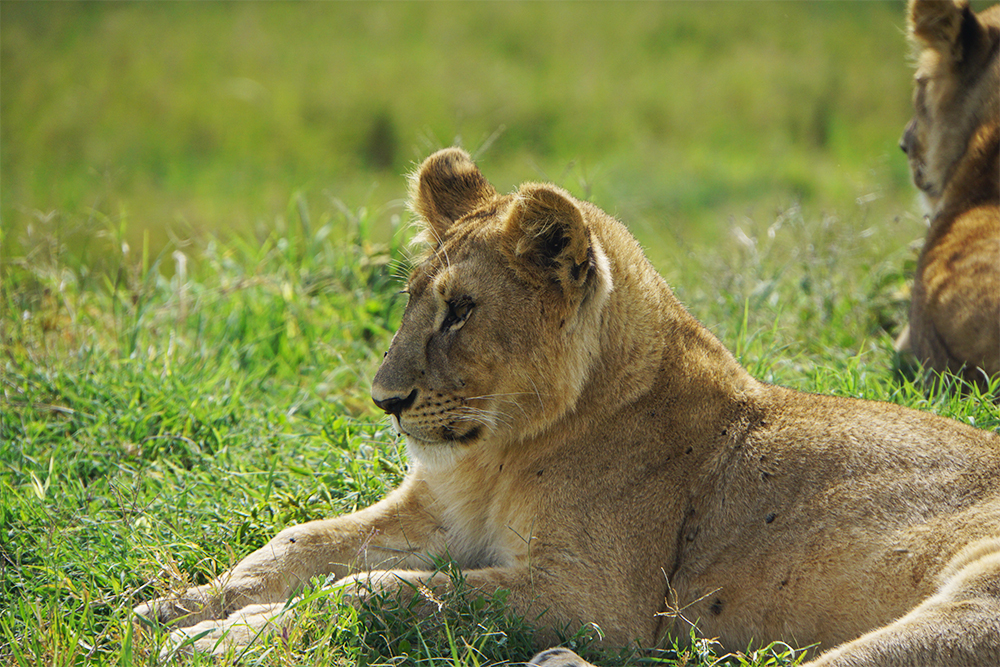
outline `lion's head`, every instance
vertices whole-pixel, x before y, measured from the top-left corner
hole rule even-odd
[[[977,15],[970,8],[967,1],[911,0],[909,15],[909,35],[917,53],[913,103],[914,115],[901,137],[900,146],[907,155],[915,185],[927,196],[929,205],[934,209],[953,177],[960,160],[971,152],[989,150],[989,133],[995,135],[1000,106],[1000,61],[997,56],[1000,39],[1000,7],[993,7]]]
[[[566,193],[553,185],[527,184],[511,195],[499,196],[463,150],[446,148],[427,159],[412,179],[411,206],[425,227],[418,238],[428,249],[411,273],[406,288],[409,298],[399,329],[373,381],[372,396],[406,438],[411,455],[427,464],[450,458],[468,446],[488,440],[510,441],[536,434],[575,406],[598,346],[601,308],[612,288],[607,259],[596,236],[588,228],[585,209]]]

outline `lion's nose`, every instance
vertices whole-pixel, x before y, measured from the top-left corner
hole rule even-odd
[[[399,417],[402,411],[414,403],[418,391],[414,389],[405,397],[390,397],[381,399],[373,398],[373,402],[381,409],[387,413],[394,416]]]

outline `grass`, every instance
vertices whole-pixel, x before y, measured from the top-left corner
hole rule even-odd
[[[503,4],[236,3],[12,3],[0,2],[0,336],[0,663],[14,665],[156,665],[162,636],[134,630],[130,611],[136,603],[223,572],[286,525],[364,508],[397,483],[407,467],[398,440],[367,398],[369,382],[400,318],[408,232],[401,175],[416,160],[458,136],[479,153],[486,173],[501,190],[527,179],[550,179],[614,212],[630,225],[684,303],[761,379],[810,391],[891,401],[997,430],[1000,413],[989,399],[921,388],[897,370],[890,342],[904,320],[920,217],[911,212],[912,189],[894,142],[910,111],[901,3]],[[448,599],[442,613],[416,625],[393,603],[357,610],[316,589],[304,592],[291,633],[265,640],[239,659],[261,665],[492,664],[529,659],[531,631],[498,600]],[[666,647],[659,657],[587,653],[607,664],[788,665],[797,658],[780,644],[723,658],[701,637],[688,648]],[[589,640],[583,635],[568,640],[586,654]]]

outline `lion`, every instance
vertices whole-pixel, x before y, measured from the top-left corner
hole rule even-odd
[[[914,183],[921,192],[929,209],[929,228],[917,264],[908,324],[895,343],[897,351],[909,352],[929,370],[954,373],[986,390],[990,376],[1000,373],[1000,93],[1000,5],[975,14],[966,1],[909,0],[909,37],[918,51],[914,98],[914,116],[905,129],[899,145],[907,156]]]
[[[685,310],[624,226],[605,212],[551,184],[525,183],[513,194],[500,195],[463,150],[451,147],[428,157],[412,180],[411,202],[429,250],[411,270],[402,322],[372,382],[371,396],[404,438],[411,466],[401,485],[373,506],[350,515],[288,527],[217,580],[137,607],[137,614],[174,624],[173,642],[208,652],[248,642],[261,630],[287,622],[286,600],[311,579],[336,580],[356,601],[380,592],[438,600],[453,587],[453,577],[428,565],[447,558],[461,568],[465,590],[488,596],[502,590],[518,615],[535,623],[539,649],[586,625],[597,625],[605,646],[656,647],[667,636],[688,637],[687,620],[730,651],[778,639],[827,650],[816,664],[935,664],[947,657],[953,665],[1000,665],[1000,436],[955,421],[890,404],[801,393],[756,381],[712,334]]]

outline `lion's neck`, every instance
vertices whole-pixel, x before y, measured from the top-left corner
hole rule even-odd
[[[628,405],[655,394],[654,399],[669,403],[676,396],[684,395],[688,400],[725,401],[729,397],[735,400],[755,382],[717,338],[686,311],[662,278],[643,256],[637,245],[614,245],[619,252],[611,255],[615,284],[604,309],[600,350],[574,412],[585,410],[598,414],[615,415]]]
[[[961,213],[984,204],[1000,204],[1000,125],[992,125],[979,128],[970,138],[966,152],[955,166],[944,191],[934,207],[932,225],[939,220],[950,219]]]

